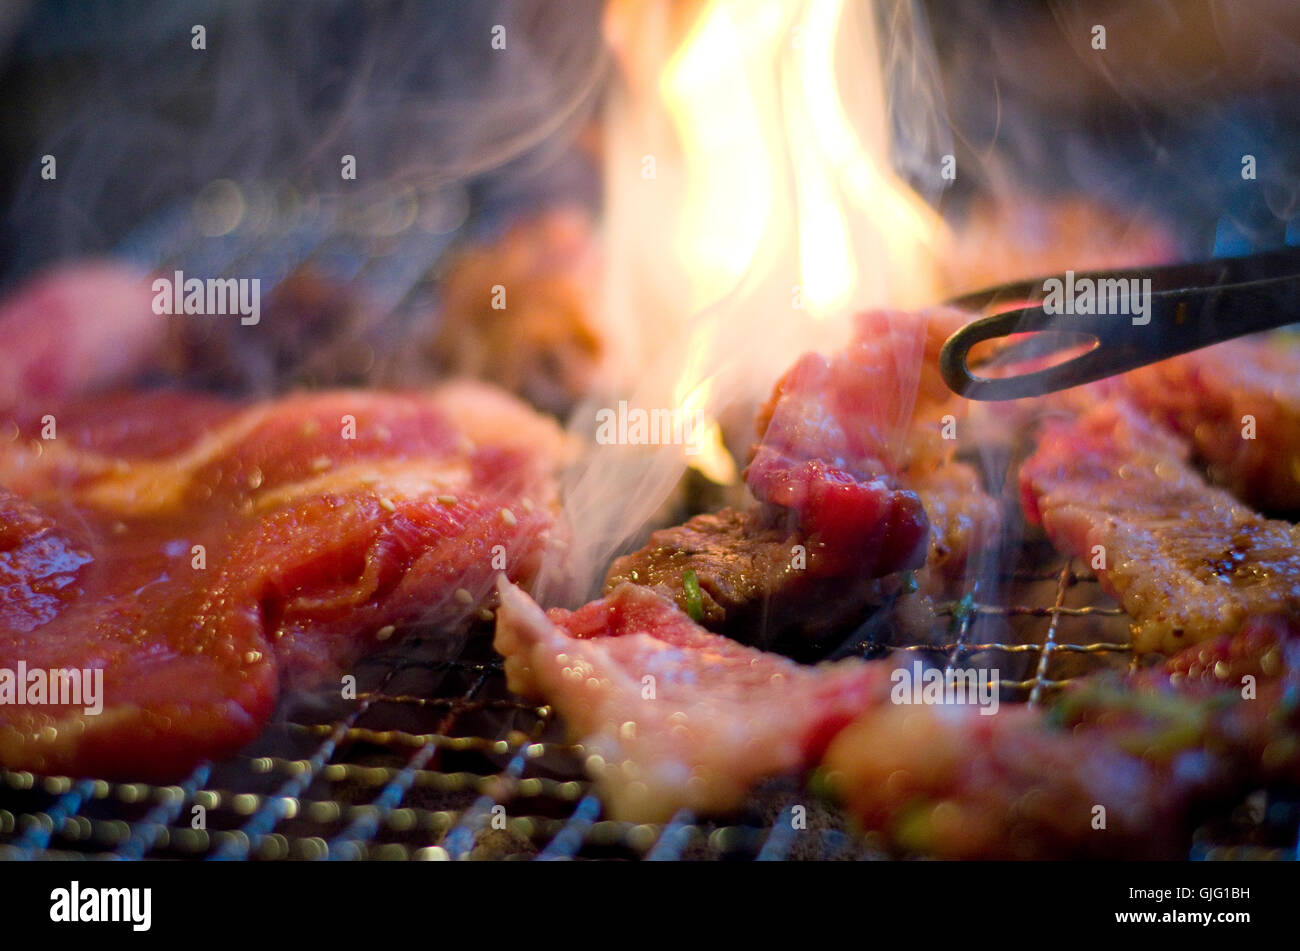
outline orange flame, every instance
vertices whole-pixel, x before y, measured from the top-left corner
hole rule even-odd
[[[734,481],[736,471],[715,420],[723,405],[762,393],[800,350],[837,345],[853,310],[871,306],[916,306],[941,296],[935,261],[947,239],[941,218],[892,171],[887,98],[873,7],[834,0],[715,0],[687,5],[652,0],[615,0],[609,8],[606,30],[624,67],[626,82],[613,98],[606,125],[606,228],[610,257],[605,304],[640,397],[703,414],[705,446],[687,462],[718,482]],[[724,378],[729,361],[744,368]]]

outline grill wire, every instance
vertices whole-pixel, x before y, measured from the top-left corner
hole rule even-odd
[[[602,821],[600,799],[583,774],[581,748],[564,742],[562,725],[550,708],[525,702],[507,692],[500,658],[492,651],[490,626],[481,625],[452,654],[443,638],[415,631],[398,647],[358,664],[356,700],[342,700],[340,689],[297,697],[249,750],[225,762],[202,765],[176,786],[109,782],[0,770],[0,859],[46,858],[307,859],[445,860],[450,859],[690,859],[741,860],[895,858],[876,841],[855,834],[843,815],[793,779],[769,781],[756,791],[739,815],[721,823],[682,812],[661,826]],[[1095,669],[1138,664],[1124,637],[1126,617],[1077,563],[1013,571],[1004,580],[1008,598],[964,599],[940,608],[931,635],[910,641],[864,643],[866,657],[902,652],[942,657],[948,666],[986,664],[1002,670],[1003,699],[1045,705],[1061,687]],[[1270,859],[1294,857],[1297,806],[1262,791],[1195,832],[1190,858]],[[796,804],[806,808],[807,828],[796,830],[789,819]],[[1035,589],[1048,595],[1036,604],[1009,599]],[[986,631],[1002,631],[1002,640],[983,640]]]

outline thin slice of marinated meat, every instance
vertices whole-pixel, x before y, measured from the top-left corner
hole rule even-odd
[[[183,395],[130,397],[53,409],[54,439],[41,439],[41,420],[20,424],[18,436],[0,444],[0,544],[0,669],[102,669],[104,710],[96,715],[75,704],[0,705],[0,765],[41,771],[153,780],[175,779],[201,760],[228,754],[254,737],[269,717],[281,685],[309,685],[335,673],[391,636],[396,625],[419,620],[453,628],[482,606],[500,569],[524,582],[535,572],[556,505],[552,475],[563,447],[559,429],[517,402],[485,387],[454,385],[427,394],[325,393],[242,407]]]
[[[869,711],[837,735],[826,754],[821,778],[861,825],[902,851],[954,859],[1185,858],[1198,808],[1237,800],[1265,782],[1294,782],[1300,775],[1300,708],[1284,683],[1263,684],[1256,699],[1244,699],[1236,689],[1176,691],[1159,675],[1124,684],[1108,675],[1092,678],[1067,692],[1050,711],[1008,705],[988,718],[962,706],[885,706]]]
[[[574,741],[582,745],[590,772],[613,819],[639,822],[664,821],[683,808],[703,813],[725,812],[739,805],[752,785],[762,778],[801,769],[814,763],[834,733],[865,707],[888,701],[888,669],[852,660],[810,668],[705,631],[667,600],[648,588],[628,584],[574,612],[555,609],[546,614],[520,590],[502,582],[495,647],[506,659],[508,686],[518,694],[542,698],[559,711]]]
[[[1268,512],[1300,513],[1300,347],[1287,335],[1275,334],[1239,339],[1152,364],[1108,381],[1108,389],[1122,394],[1142,410],[1191,442],[1198,461],[1206,467],[1211,481],[1226,488],[1248,504]]]
[[[1029,520],[1041,524],[1058,549],[1097,566],[1100,581],[1132,617],[1132,640],[1135,651],[1175,653],[1191,643],[1237,633],[1250,620],[1276,615],[1290,627],[1300,618],[1300,530],[1288,523],[1265,519],[1222,490],[1209,486],[1187,461],[1188,449],[1177,437],[1114,400],[1070,421],[1048,423],[1034,453],[1021,468],[1022,503]]]

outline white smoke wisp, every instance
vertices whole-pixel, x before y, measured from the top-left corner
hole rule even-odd
[[[112,251],[125,232],[171,206],[188,208],[206,185],[218,181],[291,187],[305,202],[411,187],[432,193],[458,186],[570,137],[595,106],[607,71],[607,55],[598,30],[599,0],[558,5],[537,0],[372,4],[331,0],[309,3],[179,5],[159,0],[129,5],[88,3],[74,16],[60,5],[30,7],[27,38],[11,56],[36,77],[21,93],[43,105],[24,132],[31,153],[5,213],[27,240],[5,267],[10,278],[57,260]],[[31,172],[45,153],[58,159],[58,189]],[[178,227],[164,256],[206,236]],[[343,181],[339,165],[344,154],[356,158],[356,179]],[[194,28],[204,28],[203,49],[194,49]]]

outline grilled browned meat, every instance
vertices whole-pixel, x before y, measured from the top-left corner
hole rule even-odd
[[[466,375],[490,381],[523,397],[542,410],[564,415],[595,386],[608,346],[593,303],[598,283],[593,227],[588,215],[579,209],[556,208],[513,225],[496,243],[466,247],[451,260],[443,283],[441,324],[427,349],[430,362],[447,375]]]
[[[709,628],[768,644],[793,634],[796,640],[811,640],[861,619],[866,608],[902,587],[899,571],[915,567],[922,591],[937,593],[964,573],[968,553],[994,538],[1000,523],[1000,507],[984,491],[974,470],[953,458],[956,442],[944,437],[945,417],[957,408],[935,369],[941,343],[968,315],[939,308],[920,314],[879,312],[861,315],[851,344],[832,358],[807,353],[779,382],[758,416],[758,436],[745,480],[760,503],[743,512],[727,511],[696,517],[684,525],[654,533],[646,547],[615,562],[606,578],[606,592],[626,581],[659,587],[685,610],[693,610],[693,585],[684,579],[691,571],[699,586],[698,616]]]
[[[1238,632],[1250,619],[1278,615],[1291,624],[1300,619],[1300,530],[1288,523],[1263,518],[1225,492],[1210,486],[1187,462],[1188,449],[1179,438],[1116,401],[1093,409],[1074,421],[1049,423],[1020,474],[1026,516],[1042,524],[1057,548],[1096,566],[1102,585],[1120,600],[1133,621],[1133,643],[1135,650],[1174,653],[1192,643]]]
[[[846,576],[837,561],[826,564],[823,546],[778,527],[766,526],[756,521],[756,513],[727,509],[694,517],[686,523],[653,533],[646,547],[613,563],[605,581],[607,592],[624,583],[649,586],[666,595],[708,628],[748,642],[768,643],[768,635],[783,631],[807,642],[858,622],[866,606],[879,603],[891,590],[891,583],[878,578]]]
[[[779,640],[781,648],[796,657],[825,648],[824,637],[858,627],[866,613],[909,586],[902,577],[873,578],[844,571],[838,561],[824,558],[825,545],[760,522],[757,510],[723,509],[653,533],[645,547],[614,562],[606,578],[606,592],[625,582],[649,586],[668,596],[711,630],[768,648]],[[946,462],[913,476],[933,528],[926,565],[914,575],[922,595],[940,595],[964,576],[968,555],[990,539],[1002,517],[997,502],[985,493],[974,470],[961,462]]]
[[[936,459],[917,459],[907,469],[907,479],[921,498],[931,526],[930,547],[924,567],[917,573],[922,592],[936,596],[951,593],[966,577],[969,559],[982,549],[996,542],[1002,523],[1002,509],[997,499],[988,494],[979,475],[972,466],[956,460],[941,457]]]
[[[1135,370],[1112,380],[1103,392],[1117,392],[1192,444],[1197,461],[1204,465],[1211,480],[1249,504],[1268,512],[1300,513],[1300,369],[1300,351],[1286,336],[1270,335],[1232,341]]]

